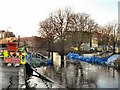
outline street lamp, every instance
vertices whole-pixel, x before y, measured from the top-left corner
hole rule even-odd
[[[13,28],[11,27],[7,27],[7,32],[8,32],[10,28]]]
[[[114,32],[114,36],[113,47],[113,53],[115,53],[115,34]],[[115,30],[114,31],[115,33]]]
[[[11,27],[7,27],[7,37],[11,37],[10,36],[8,33],[10,28],[13,28]]]
[[[113,54],[115,54],[115,50],[116,42],[116,29],[115,27],[113,30]],[[116,27],[116,25],[114,26]]]

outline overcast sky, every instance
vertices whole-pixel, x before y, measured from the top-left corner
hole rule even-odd
[[[80,13],[84,12],[91,15],[92,19],[94,19],[98,24],[103,25],[104,25],[110,22],[116,20],[117,22],[118,18],[118,1],[120,0],[0,0],[0,30],[3,29],[7,30],[8,29],[9,31],[13,31],[15,34],[23,36],[31,36],[38,35],[37,32],[37,31],[39,27],[39,22],[43,20],[48,17],[51,12],[53,12],[58,9],[63,9],[67,7],[69,7],[75,12],[80,12]]]

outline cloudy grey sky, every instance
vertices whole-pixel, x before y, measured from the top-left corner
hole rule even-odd
[[[118,20],[118,1],[120,0],[0,0],[0,30],[3,29],[12,31],[17,35],[26,36],[39,35],[37,34],[38,26],[39,22],[43,20],[48,17],[51,12],[53,12],[58,9],[63,9],[67,7],[69,7],[75,12],[84,12],[90,14],[91,16],[98,24],[103,25],[115,20]],[[9,28],[10,27],[12,28]]]

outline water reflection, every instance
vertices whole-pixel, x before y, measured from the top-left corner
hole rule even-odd
[[[118,88],[119,83],[120,79],[117,78],[120,77],[119,72],[120,74],[120,72],[115,70],[116,69],[111,68],[107,69],[109,68],[105,66],[91,65],[87,64],[87,67],[86,64],[84,63],[83,62],[84,67],[86,66],[85,70],[83,70],[90,74],[87,75],[89,76],[85,75],[88,77],[91,77],[93,80],[93,82],[94,80],[97,86],[97,88]],[[89,68],[90,69],[86,69],[88,66]]]
[[[56,68],[51,66],[47,67],[38,68],[38,72],[39,72],[50,78],[59,84],[62,85],[67,88],[119,88],[120,86],[120,70],[116,70],[112,68],[109,68],[105,66],[96,65],[92,65],[87,63],[70,63],[68,64],[67,65],[67,66],[61,69],[56,69]]]
[[[48,67],[43,69],[43,68],[39,68],[38,70],[41,74],[41,72],[45,75],[53,80],[59,84],[62,85],[67,88],[95,88],[97,87],[96,83],[96,79],[92,78],[89,74],[91,73],[84,70],[84,69],[82,70],[79,63],[78,65],[75,64],[70,64],[68,65],[67,66],[67,67],[60,69],[58,71],[53,67]],[[42,71],[40,70],[44,70]]]

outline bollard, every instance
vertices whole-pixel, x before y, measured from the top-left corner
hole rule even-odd
[[[25,80],[25,67],[23,65],[19,70],[19,83],[18,88],[21,89],[25,89],[26,87],[25,83],[26,85]]]
[[[26,63],[25,66],[25,71],[27,72],[25,72],[28,77],[29,78],[33,73],[33,71],[28,63]]]
[[[115,76],[115,69],[113,67],[113,79]]]

